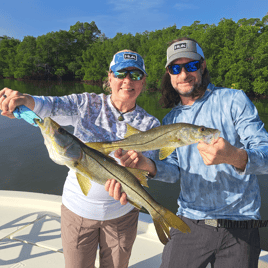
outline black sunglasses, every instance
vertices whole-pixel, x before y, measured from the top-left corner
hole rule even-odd
[[[183,67],[184,67],[187,72],[194,72],[198,70],[201,66],[201,62],[197,60],[196,61],[192,61],[184,64],[177,64],[169,65],[168,68],[170,74],[175,75],[180,74]]]
[[[116,72],[114,72],[114,77],[121,79],[124,79],[127,75],[128,73],[130,76],[131,80],[136,81],[138,81],[142,79],[144,75],[145,74],[141,71],[136,69],[134,70],[126,70],[122,69],[124,70],[120,70]]]

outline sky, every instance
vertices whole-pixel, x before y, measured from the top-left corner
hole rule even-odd
[[[22,40],[26,35],[37,37],[53,31],[67,30],[78,21],[83,22],[95,22],[99,30],[109,38],[113,38],[119,32],[125,34],[129,33],[133,34],[154,31],[176,25],[179,30],[183,26],[189,26],[195,21],[200,21],[201,24],[218,24],[222,18],[231,19],[236,22],[240,19],[245,18],[262,18],[268,14],[268,0],[262,0],[173,0],[72,0],[9,0],[7,1],[1,0],[0,11],[0,36],[6,35],[12,37]]]

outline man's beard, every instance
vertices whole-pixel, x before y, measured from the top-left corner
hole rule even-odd
[[[190,98],[201,97],[203,95],[204,91],[203,87],[202,86],[202,80],[200,83],[196,84],[194,84],[190,90],[191,91],[185,92],[180,92],[177,88],[176,90],[180,96],[185,97],[192,97]]]

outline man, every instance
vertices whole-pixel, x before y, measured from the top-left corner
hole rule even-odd
[[[179,267],[188,268],[206,267],[208,263],[212,263],[212,267],[257,268],[260,251],[260,241],[257,223],[261,224],[259,211],[261,203],[259,187],[256,174],[268,174],[268,135],[264,128],[264,124],[260,120],[255,107],[242,90],[238,90],[216,87],[209,82],[209,77],[205,59],[202,49],[195,40],[188,38],[183,38],[173,41],[167,50],[167,56],[166,73],[162,81],[163,89],[162,101],[166,107],[176,106],[164,117],[163,124],[170,124],[182,122],[219,129],[221,133],[220,137],[211,144],[202,143],[178,148],[168,157],[162,161],[153,161],[134,151],[123,152],[119,149],[116,154],[123,165],[147,170],[153,179],[168,182],[174,182],[181,179],[181,190],[178,200],[179,208],[177,214],[191,229],[191,234],[184,234],[177,230],[171,228],[171,239],[166,245],[163,252],[161,268],[175,268]],[[126,195],[120,193],[120,184],[114,181],[107,183],[106,188],[112,196],[123,204],[127,203]]]

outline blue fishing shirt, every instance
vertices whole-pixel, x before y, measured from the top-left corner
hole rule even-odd
[[[199,220],[204,219],[220,219],[241,220],[260,219],[260,211],[261,202],[259,186],[256,174],[268,174],[268,134],[264,128],[264,124],[260,119],[256,108],[243,91],[232,89],[216,87],[210,83],[203,97],[195,101],[193,105],[189,106],[180,104],[174,108],[167,114],[163,120],[164,125],[176,123],[188,123],[217,129],[221,131],[220,136],[230,142],[230,144],[238,148],[245,149],[248,155],[248,162],[244,171],[239,170],[232,166],[227,164],[212,165],[210,166],[205,165],[201,156],[197,148],[197,144],[176,148],[170,156],[161,161],[159,160],[155,161],[157,169],[157,174],[153,179],[166,182],[173,183],[180,179],[181,191],[178,200],[179,209],[176,215],[182,215],[188,218]]]

